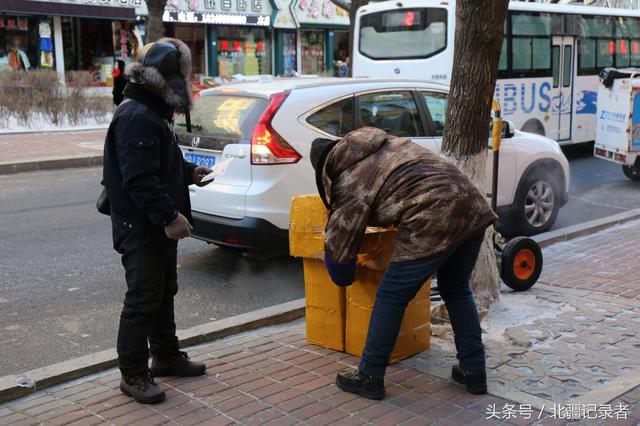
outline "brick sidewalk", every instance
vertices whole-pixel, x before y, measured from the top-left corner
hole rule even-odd
[[[0,135],[0,165],[50,160],[101,156],[106,134],[106,130],[67,132],[32,133]]]
[[[86,379],[65,388],[53,388],[0,407],[0,424],[94,425],[105,422],[116,425],[157,425],[167,423],[183,425],[229,425],[233,424],[310,425],[424,425],[563,424],[567,422],[550,419],[546,413],[537,421],[538,412],[534,410],[530,421],[518,420],[512,423],[505,420],[487,419],[489,406],[501,411],[510,404],[518,407],[517,403],[489,395],[475,396],[466,393],[461,386],[400,364],[390,367],[386,380],[387,396],[383,401],[372,401],[342,392],[333,384],[336,372],[357,362],[357,358],[341,353],[307,345],[304,336],[304,322],[300,320],[286,325],[261,329],[209,344],[191,351],[193,358],[205,361],[208,367],[207,377],[158,380],[169,396],[165,402],[151,406],[140,405],[119,393],[119,374],[112,370],[105,375]],[[610,422],[605,424],[634,425],[640,423],[639,388],[618,399],[633,407],[626,422]]]
[[[582,289],[622,296],[626,298],[640,300],[640,222],[636,221],[599,232],[593,235],[555,244],[544,250],[544,270],[539,281],[553,286]]]
[[[496,424],[484,421],[488,404],[505,405],[508,401],[490,396],[474,396],[467,394],[461,386],[399,365],[391,367],[386,381],[387,398],[381,402],[372,401],[342,392],[333,384],[336,372],[355,363],[357,359],[349,355],[305,344],[303,320],[285,325],[263,329],[213,343],[190,352],[194,358],[205,361],[208,367],[207,376],[199,378],[157,380],[167,392],[167,400],[159,405],[143,406],[120,394],[118,388],[119,374],[115,372],[61,389],[51,389],[0,407],[0,424],[94,425],[103,422],[117,425],[142,424],[153,425],[167,423],[185,425],[204,424],[208,425],[253,424],[290,425],[295,424],[321,425],[330,424],[425,425],[437,420],[441,424]]]
[[[637,384],[640,373],[640,297],[637,292],[640,282],[636,259],[640,256],[640,220],[545,248],[545,271],[539,284],[527,292],[505,294],[502,303],[518,298],[536,309],[536,304],[554,312],[541,317],[540,311],[535,311],[535,321],[517,324],[505,330],[505,339],[499,342],[486,337],[489,390],[494,395],[472,396],[447,378],[451,364],[455,362],[451,339],[432,338],[432,349],[389,368],[386,380],[388,398],[377,402],[341,392],[334,386],[335,372],[357,363],[357,358],[306,344],[303,321],[253,331],[198,347],[189,353],[208,364],[208,376],[189,379],[168,379],[159,381],[168,394],[168,400],[156,406],[142,406],[121,395],[118,389],[119,375],[115,370],[60,387],[45,390],[28,397],[0,406],[0,425],[11,424],[90,425],[104,423],[119,425],[138,424],[207,424],[340,425],[363,424],[396,425],[529,424],[640,425],[640,388]],[[628,408],[625,416],[575,422],[552,418],[548,411],[557,404],[569,404],[587,397],[599,402],[599,410],[615,410],[620,405]],[[506,415],[512,406],[517,411],[534,397],[545,402],[547,411],[537,420],[539,410],[534,409],[529,420],[521,415],[514,419]],[[500,419],[487,419],[492,406],[503,414]]]

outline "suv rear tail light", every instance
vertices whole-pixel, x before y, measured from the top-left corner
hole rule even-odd
[[[297,162],[303,157],[280,136],[273,128],[271,122],[275,114],[286,98],[288,94],[282,91],[271,96],[269,104],[264,112],[259,119],[254,129],[251,140],[251,164],[256,165],[290,164]]]

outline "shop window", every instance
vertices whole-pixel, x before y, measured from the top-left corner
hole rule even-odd
[[[347,77],[348,75],[349,42],[349,35],[348,31],[334,31],[333,43],[334,47],[333,58],[334,56],[334,75],[340,77]]]
[[[335,103],[324,108],[314,113],[307,118],[307,122],[311,125],[331,135],[338,136],[343,136],[354,129],[353,104],[353,99],[349,98]]]
[[[325,41],[325,31],[301,31],[301,56],[302,74],[320,74],[326,72]]]
[[[414,137],[425,136],[417,107],[411,92],[407,91],[396,92],[390,91],[363,95],[359,96],[359,113],[362,126],[366,126],[375,127],[383,130],[392,135],[400,137]]]
[[[0,69],[27,70],[40,66],[39,32],[38,20],[32,17],[0,14]]]
[[[176,38],[184,42],[190,48],[192,59],[192,78],[194,81],[198,81],[200,76],[206,75],[205,50],[204,42],[205,43],[204,26],[180,25],[175,25],[174,33]]]
[[[236,74],[240,74],[249,76],[254,75],[271,74],[271,42],[266,30],[262,29],[237,28],[229,27],[221,27],[217,29],[218,37],[218,59],[217,57],[219,75],[224,78],[229,78]]]
[[[283,48],[282,52],[283,58],[283,76],[292,76],[298,70],[297,63],[297,38],[295,32],[286,32],[282,34],[283,44]]]

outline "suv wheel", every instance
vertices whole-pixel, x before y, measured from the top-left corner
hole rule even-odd
[[[559,209],[559,204],[558,183],[556,182],[552,173],[543,173],[539,171],[534,171],[527,174],[519,186],[516,196],[516,211],[514,224],[518,234],[525,235],[531,235],[547,231],[551,228],[557,217]]]

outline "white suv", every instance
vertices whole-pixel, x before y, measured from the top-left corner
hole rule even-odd
[[[220,245],[258,251],[270,251],[288,248],[289,204],[294,195],[317,192],[312,168],[308,158],[311,142],[318,137],[339,138],[354,129],[364,126],[378,127],[393,135],[409,138],[437,154],[440,150],[447,102],[448,86],[422,81],[324,78],[272,78],[258,81],[230,84],[203,91],[195,101],[192,113],[193,133],[186,133],[184,117],[178,117],[176,123],[180,144],[186,158],[196,163],[210,166],[231,157],[226,173],[204,188],[190,187],[194,224],[193,237]],[[557,143],[547,138],[510,129],[503,142],[500,153],[498,199],[499,229],[507,235],[539,233],[548,230],[555,220],[559,209],[568,199],[569,165]],[[492,156],[488,155],[486,193],[491,189]]]

